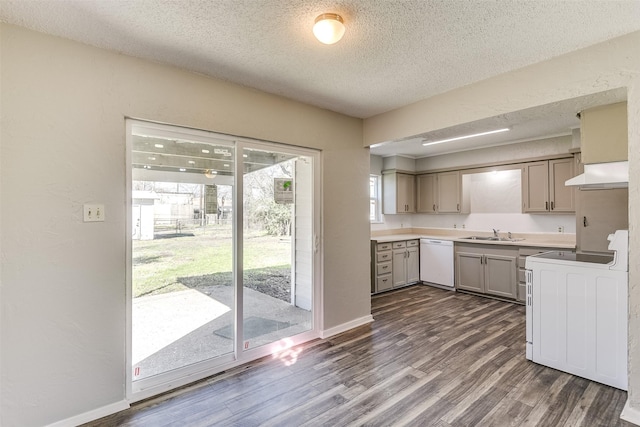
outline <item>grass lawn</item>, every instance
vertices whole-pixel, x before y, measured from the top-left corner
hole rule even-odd
[[[164,293],[187,289],[188,278],[211,275],[222,278],[232,278],[232,233],[229,225],[210,225],[203,229],[188,230],[194,236],[182,236],[143,241],[133,240],[133,293],[134,297]],[[259,233],[245,233],[243,262],[245,271],[245,277],[250,278],[255,276],[255,272],[262,269],[271,273],[276,269],[283,272],[291,268],[291,245],[289,236],[269,236]]]

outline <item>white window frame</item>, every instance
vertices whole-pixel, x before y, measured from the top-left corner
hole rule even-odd
[[[374,174],[370,174],[370,187],[371,185],[371,179],[375,179],[375,194],[372,196],[370,193],[370,206],[373,201],[375,205],[375,218],[370,218],[370,223],[383,223],[381,211],[381,176]]]

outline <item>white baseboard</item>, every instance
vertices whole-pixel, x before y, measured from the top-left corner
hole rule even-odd
[[[48,427],[72,427],[80,425],[112,414],[129,408],[130,406],[128,402],[123,400],[80,414],[71,417],[48,425]]]
[[[640,409],[631,408],[629,398],[627,400],[620,416],[621,419],[634,424],[640,426]]]
[[[374,321],[372,315],[369,315],[362,317],[342,324],[322,331],[320,333],[321,338],[325,339],[332,336],[346,331],[354,328],[360,326],[370,323]]]

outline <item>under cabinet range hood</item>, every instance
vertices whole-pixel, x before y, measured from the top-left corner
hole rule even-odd
[[[629,178],[628,161],[588,164],[584,164],[584,173],[566,181],[565,186],[576,186],[582,189],[600,189],[623,188],[627,188]]]

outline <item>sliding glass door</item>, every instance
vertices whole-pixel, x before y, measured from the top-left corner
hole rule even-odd
[[[130,367],[129,396],[136,400],[246,361],[287,347],[298,340],[314,336],[314,314],[317,310],[317,253],[315,245],[318,225],[316,172],[319,157],[317,152],[188,129],[130,120],[128,124],[128,137],[130,170],[129,237],[129,355]]]
[[[312,311],[313,257],[312,241],[313,197],[313,173],[312,158],[283,150],[272,150],[246,146],[243,150],[243,272],[243,351],[275,342],[312,329]]]

